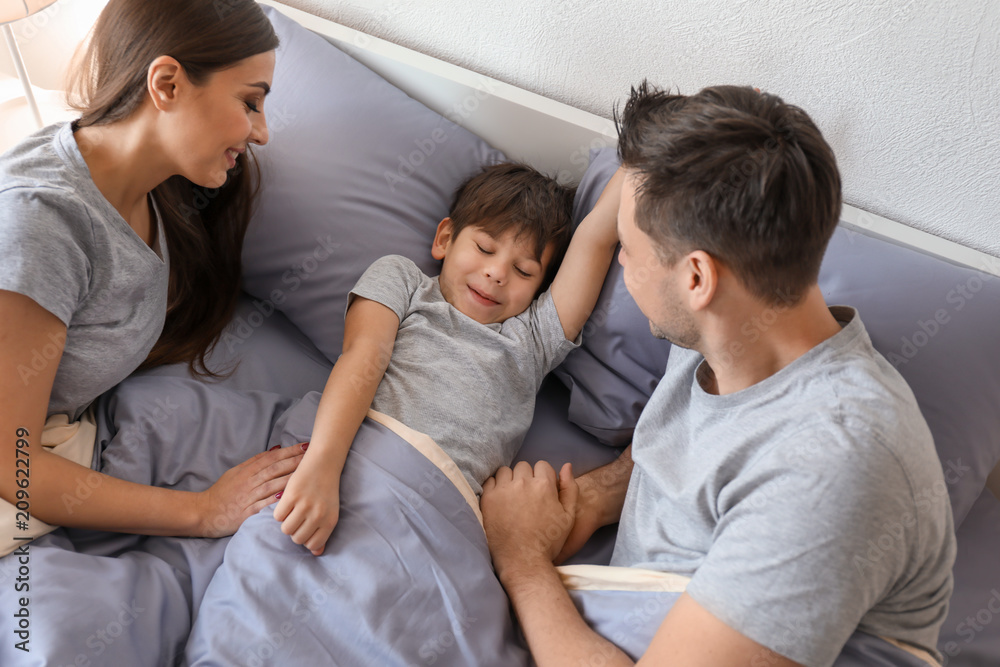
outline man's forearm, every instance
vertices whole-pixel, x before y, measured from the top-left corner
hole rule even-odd
[[[611,667],[633,665],[633,661],[616,646],[593,631],[583,619],[566,591],[554,566],[544,560],[532,563],[520,563],[497,571],[513,605],[533,657],[539,667],[600,664]]]
[[[581,476],[578,480],[580,487],[580,502],[594,513],[599,526],[609,525],[619,521],[623,507],[633,467],[630,444],[616,460]]]
[[[615,461],[578,477],[579,495],[576,507],[575,523],[555,562],[562,563],[578,552],[596,531],[602,527],[619,521],[623,507],[633,466],[630,446]]]

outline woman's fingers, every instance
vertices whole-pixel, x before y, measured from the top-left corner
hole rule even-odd
[[[305,449],[300,445],[293,446],[260,453],[226,471],[203,495],[200,535],[214,537],[232,534],[247,517],[273,502],[275,494],[283,490],[302,459]]]
[[[249,479],[254,489],[267,485],[274,480],[291,474],[298,467],[304,453],[299,445],[265,452],[257,455],[247,463],[251,464],[248,470],[250,475]],[[283,487],[274,489],[274,493],[281,491]]]
[[[260,484],[251,491],[250,503],[256,503],[262,501],[266,504],[270,504],[281,499],[276,497],[278,493],[283,492],[291,476],[291,471],[290,473],[270,479]]]

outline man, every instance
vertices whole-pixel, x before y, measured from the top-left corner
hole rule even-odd
[[[806,113],[752,88],[715,87],[685,98],[643,85],[631,95],[620,120],[619,152],[625,172],[618,223],[626,287],[650,322],[651,333],[674,343],[667,368],[636,428],[632,446],[618,462],[575,480],[566,466],[558,477],[548,463],[502,468],[485,484],[481,507],[497,573],[510,596],[537,664],[544,665],[632,664],[627,656],[587,627],[564,590],[552,562],[572,554],[599,526],[621,520],[612,564],[668,571],[691,577],[690,583],[663,620],[642,661],[654,664],[724,667],[729,665],[830,666],[856,628],[933,654],[952,588],[951,570],[955,549],[950,507],[930,434],[907,384],[874,349],[857,313],[848,307],[828,308],[817,285],[820,263],[841,209],[840,178],[832,151]]]

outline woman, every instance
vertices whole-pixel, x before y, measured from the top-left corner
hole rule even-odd
[[[210,374],[203,361],[232,314],[238,293],[241,247],[256,186],[255,166],[245,150],[268,140],[263,105],[271,83],[278,40],[266,16],[252,0],[111,0],[98,20],[75,82],[77,122],[51,126],[26,139],[0,159],[0,418],[0,498],[10,504],[30,502],[31,516],[51,524],[153,535],[219,536],[233,533],[245,518],[273,501],[302,456],[298,447],[263,453],[226,472],[211,488],[198,494],[145,486],[101,475],[97,484],[85,455],[76,464],[40,446],[47,417],[49,435],[57,413],[87,429],[89,403],[138,368],[185,360],[196,373]],[[86,503],[68,506],[59,498],[85,480],[93,490]],[[16,532],[13,520],[0,533]],[[224,511],[236,502],[240,512]]]

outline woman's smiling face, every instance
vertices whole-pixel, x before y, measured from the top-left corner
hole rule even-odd
[[[173,153],[178,172],[193,182],[204,187],[217,188],[226,182],[229,170],[235,167],[238,155],[244,152],[248,143],[263,145],[269,140],[264,111],[264,101],[272,82],[275,63],[275,53],[270,51],[245,58],[232,67],[213,72],[204,84],[188,87],[189,94],[182,104],[183,116],[179,118],[178,143],[176,147],[164,147]]]

